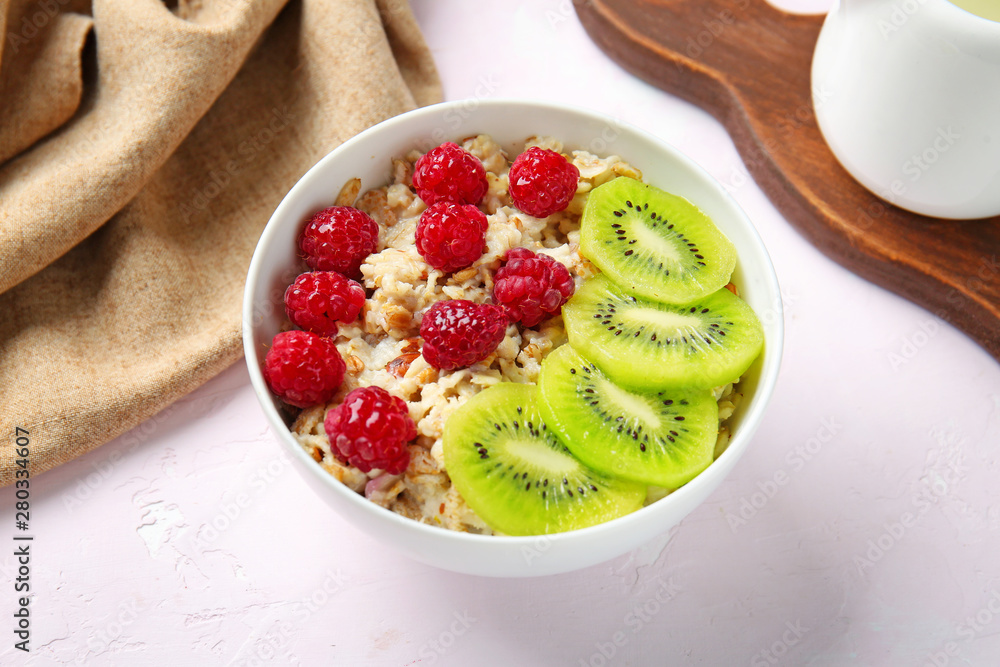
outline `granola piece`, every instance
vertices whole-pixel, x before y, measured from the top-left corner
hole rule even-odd
[[[385,188],[372,189],[365,193],[357,200],[356,207],[371,216],[379,225],[382,230],[388,229],[396,224],[398,220],[396,213],[393,208],[389,206]]]
[[[335,206],[354,206],[361,188],[361,179],[357,178],[353,178],[346,182],[339,193],[334,203]]]
[[[524,150],[526,151],[532,147],[536,147],[554,151],[558,153],[563,153],[563,146],[562,142],[555,138],[550,136],[536,136],[529,137],[525,143]]]
[[[487,135],[478,135],[463,141],[462,147],[481,161],[486,172],[498,175],[505,172],[509,166],[506,154],[497,142]]]

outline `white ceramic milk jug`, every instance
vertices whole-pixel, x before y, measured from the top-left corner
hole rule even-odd
[[[905,209],[935,217],[965,219],[1000,215],[1000,0],[860,0],[837,0],[823,24],[812,62],[813,99],[819,126],[834,155],[858,181],[877,195]]]

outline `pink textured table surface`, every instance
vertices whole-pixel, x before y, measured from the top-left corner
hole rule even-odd
[[[449,99],[506,96],[577,102],[631,122],[673,143],[725,184],[755,222],[773,257],[785,295],[787,338],[783,369],[772,407],[747,455],[715,494],[668,535],[622,558],[577,573],[532,580],[488,580],[437,571],[386,550],[336,516],[309,491],[282,457],[259,411],[242,362],[121,439],[32,481],[31,654],[15,651],[13,631],[3,629],[0,660],[3,664],[172,665],[591,665],[991,665],[1000,663],[1000,458],[1000,366],[952,326],[835,265],[800,238],[749,179],[726,133],[708,114],[625,75],[587,40],[568,1],[477,2],[414,0],[415,9],[438,62]],[[0,552],[4,628],[12,628],[17,564],[11,547]],[[3,539],[12,545],[15,497],[9,488],[2,491]],[[821,11],[828,3],[802,0],[791,6]]]

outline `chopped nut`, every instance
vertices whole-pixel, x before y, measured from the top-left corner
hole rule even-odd
[[[541,351],[538,345],[534,343],[530,343],[529,345],[524,348],[524,352],[533,358],[540,361],[541,359]]]
[[[403,378],[413,361],[420,356],[420,352],[414,353],[403,353],[391,361],[387,364],[386,369],[389,373],[398,378]]]
[[[637,168],[627,163],[619,161],[612,166],[612,172],[620,176],[632,178],[638,180],[642,180],[642,172]]]
[[[405,309],[388,303],[383,311],[387,328],[390,333],[396,331],[408,331],[412,323],[412,314]]]
[[[439,467],[436,461],[426,449],[421,448],[411,447],[409,449],[411,456],[411,462],[408,471],[416,475],[433,475],[441,472]]]
[[[731,436],[730,432],[727,426],[722,426],[719,430],[716,443],[713,454],[714,459],[722,455],[727,448],[729,444]]]
[[[607,159],[604,159],[585,151],[574,151],[572,163],[578,168],[581,180],[589,181],[593,181],[607,174],[610,170],[610,166]]]
[[[733,294],[738,297],[739,297],[739,292],[737,288],[734,283],[730,282],[729,283],[725,285],[725,288],[731,292]]]
[[[367,213],[384,229],[396,224],[398,220],[396,213],[388,204],[386,192],[384,188],[366,191],[357,202],[355,207]]]
[[[550,136],[543,136],[533,135],[526,140],[525,145],[525,150],[526,150],[532,147],[538,147],[543,149],[552,150],[559,153],[563,153],[563,146],[562,142],[555,138]]]
[[[361,180],[358,178],[353,178],[346,182],[335,200],[334,205],[339,206],[353,206],[359,194],[361,186]]]
[[[587,279],[597,274],[598,272],[595,266],[588,260],[581,257],[581,261],[573,268],[573,272],[582,278]]]
[[[453,280],[457,282],[464,282],[475,277],[478,273],[478,269],[473,267],[469,267],[453,274]]]
[[[509,180],[506,175],[498,176],[491,172],[487,172],[488,192],[498,195],[504,195],[508,193]]]
[[[394,183],[405,185],[409,187],[412,183],[412,164],[406,161],[397,158],[392,160],[394,179]]]
[[[407,338],[405,343],[401,349],[401,353],[411,353],[415,352],[419,353],[421,346],[421,339],[418,337],[410,337],[412,338]]]
[[[453,285],[447,285],[442,288],[442,292],[451,299],[463,299],[467,298],[463,288]]]
[[[416,380],[422,385],[427,384],[436,380],[438,373],[434,367],[429,366],[419,373]]]
[[[322,462],[323,458],[323,453],[322,449],[318,446],[314,446],[311,454],[313,459],[318,462]]]
[[[378,320],[378,317],[376,312],[369,310],[363,313],[363,329],[365,333],[372,335],[377,335],[381,330]]]
[[[366,367],[363,361],[358,356],[351,354],[345,360],[347,371],[353,375],[357,375],[364,371]]]

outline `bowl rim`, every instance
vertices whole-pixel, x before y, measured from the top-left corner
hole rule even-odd
[[[322,179],[327,165],[354,146],[388,130],[423,118],[469,107],[470,100],[456,100],[420,107],[385,120],[362,131],[340,144],[315,163],[291,188],[272,213],[257,243],[249,266],[243,295],[242,326],[244,357],[257,400],[283,449],[310,470],[315,478],[345,501],[354,503],[405,531],[415,532],[431,539],[452,540],[473,545],[498,544],[519,547],[537,544],[539,540],[585,540],[612,527],[623,529],[632,523],[644,521],[664,500],[669,505],[682,504],[685,498],[698,494],[702,486],[717,483],[704,474],[714,466],[725,467],[730,460],[742,456],[773,395],[780,369],[784,340],[781,294],[774,266],[757,229],[740,205],[715,177],[684,153],[664,140],[627,121],[577,105],[517,98],[493,98],[486,100],[474,100],[476,109],[515,107],[525,111],[543,110],[579,116],[625,130],[671,155],[681,165],[704,183],[733,209],[763,261],[762,277],[777,301],[773,304],[778,315],[774,332],[765,339],[764,357],[752,407],[741,418],[753,428],[745,427],[738,432],[722,454],[704,471],[668,496],[628,514],[600,524],[565,532],[529,536],[485,535],[449,530],[410,519],[377,505],[349,488],[326,471],[297,443],[275,407],[271,393],[264,380],[254,343],[255,287],[261,272],[265,249],[279,233],[287,209],[291,207],[300,192],[308,188],[313,180]]]

